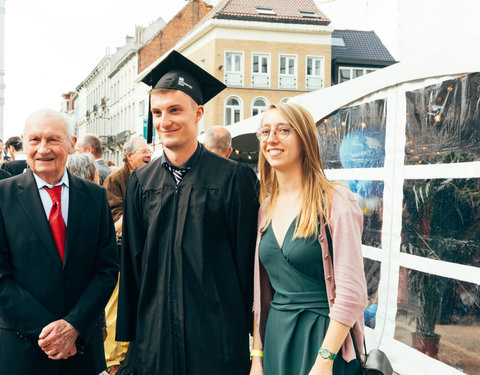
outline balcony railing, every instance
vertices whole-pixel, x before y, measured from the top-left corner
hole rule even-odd
[[[229,86],[243,86],[243,74],[239,73],[231,72],[227,72],[229,73],[225,73],[225,84]]]
[[[280,75],[279,80],[279,87],[282,88],[296,88],[296,78],[295,76],[287,75]]]
[[[306,83],[306,88],[309,90],[316,90],[322,88],[323,88],[323,79],[322,77],[314,76],[307,76]]]
[[[269,75],[263,74],[255,74],[255,72],[252,76],[252,87],[269,87],[269,82],[270,78]]]

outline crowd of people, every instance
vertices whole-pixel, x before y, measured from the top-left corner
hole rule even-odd
[[[155,160],[145,139],[136,136],[125,142],[123,166],[112,170],[103,158],[101,140],[93,134],[75,138],[70,118],[54,110],[37,110],[27,118],[22,137],[12,137],[4,144],[0,138],[0,152],[5,154],[0,174],[0,374],[59,374],[284,375],[357,374],[360,369],[349,332],[352,326],[360,351],[363,343],[363,309],[367,300],[361,248],[362,214],[351,192],[345,186],[328,180],[323,171],[315,124],[307,110],[299,105],[284,103],[269,106],[259,125],[259,178],[249,166],[227,159],[232,151],[231,136],[225,127],[212,127],[204,134],[204,144],[197,142],[198,125],[204,113],[204,105],[226,86],[175,50],[143,79],[151,88],[149,126],[153,126],[162,141],[163,154]],[[249,342],[249,333],[253,333],[253,346]]]

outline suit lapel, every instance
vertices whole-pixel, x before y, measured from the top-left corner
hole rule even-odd
[[[68,173],[69,181],[69,209],[66,236],[65,247],[64,264],[65,266],[75,246],[78,228],[81,223],[83,212],[86,205],[86,194],[81,190],[76,177]]]
[[[56,265],[62,270],[63,266],[55,243],[53,237],[39,194],[36,182],[31,171],[28,171],[19,178],[18,185],[18,191],[16,195],[18,202],[24,211],[25,215],[33,227],[48,253],[53,259]]]

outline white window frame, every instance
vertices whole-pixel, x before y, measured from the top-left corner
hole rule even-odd
[[[239,96],[235,95],[230,95],[225,99],[224,106],[224,124],[225,126],[234,124],[235,123],[235,116],[234,112],[230,112],[231,119],[230,117],[231,122],[227,122],[227,108],[233,109],[237,108],[235,107],[227,104],[230,99],[234,99],[238,100],[239,104],[239,121],[242,121],[243,117],[243,102],[241,98]]]
[[[241,51],[225,51],[224,56],[224,83],[228,86],[243,86],[244,82],[244,53]],[[228,64],[227,65],[228,55],[240,55],[240,70],[227,70]],[[228,78],[230,74],[230,81]]]
[[[305,62],[305,88],[308,90],[315,90],[320,89],[324,87],[325,63],[325,56],[307,55]],[[308,60],[312,58],[312,71],[316,70],[315,69],[314,64],[315,61],[320,60],[320,75],[308,74]],[[320,85],[315,85],[314,83],[320,79]]]
[[[363,76],[377,70],[379,70],[379,68],[369,67],[365,67],[345,66],[339,66],[338,69],[338,80],[337,78],[338,83],[340,83],[348,81],[355,78],[349,78],[351,79],[341,81],[341,70],[349,70],[350,72],[350,77],[354,76],[353,75],[353,70],[362,70],[363,72],[362,76]],[[357,78],[359,77],[354,77]]]
[[[278,84],[278,89],[296,89],[298,86],[298,56],[290,54],[279,54],[278,75],[279,79]],[[287,58],[286,63],[287,63],[289,59],[294,59],[294,74],[281,74],[281,62],[282,58]],[[294,84],[290,85],[282,84],[282,78],[286,81],[293,79]],[[288,63],[285,67],[288,68]]]
[[[270,88],[271,76],[271,53],[252,52],[251,57],[251,86],[254,87]],[[254,72],[254,59],[258,55],[259,59],[266,58],[267,60],[267,73],[258,72]],[[258,77],[259,79],[257,83],[255,83],[255,77]],[[259,68],[262,66],[259,60]],[[266,84],[262,83],[266,80]]]
[[[276,13],[272,8],[262,7],[256,7],[256,10],[258,14],[263,15],[276,15]]]
[[[270,103],[269,103],[268,99],[262,96],[258,96],[253,99],[251,103],[251,116],[253,116],[257,115],[253,113],[254,109],[259,109],[264,107],[255,107],[254,102],[255,104],[255,101],[260,99],[264,101],[265,103],[264,111],[260,112],[260,110],[257,114],[262,113],[267,110]]]

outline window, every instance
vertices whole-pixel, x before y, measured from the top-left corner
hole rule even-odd
[[[296,73],[297,69],[296,64],[296,56],[280,56],[279,88],[296,88],[297,83],[296,82]]]
[[[324,73],[324,57],[307,57],[306,81],[306,88],[309,90],[314,90],[322,88],[324,85],[323,75]]]
[[[372,72],[377,70],[379,69],[373,68],[372,68],[350,67],[339,67],[339,72],[338,83],[341,83],[347,81],[351,79],[357,78],[364,75]]]
[[[320,16],[314,13],[315,12],[307,11],[299,11],[300,15],[304,18],[320,18]]]
[[[288,97],[284,97],[286,98],[282,98],[280,101],[280,103],[287,103],[288,102],[290,98]]]
[[[145,113],[145,101],[143,100],[139,103],[138,112],[138,116],[143,116]]]
[[[241,115],[241,108],[240,99],[237,97],[230,97],[226,99],[225,110],[225,122],[224,120],[225,125],[230,125],[232,124],[240,121],[242,116]]]
[[[272,8],[268,8],[256,7],[258,14],[265,15],[276,15],[276,13]]]
[[[332,36],[331,41],[332,46],[343,47],[347,46],[346,45],[344,40],[343,37],[333,37]]]
[[[270,87],[270,56],[267,54],[260,54],[254,53],[252,56],[252,87]]]
[[[225,85],[242,86],[243,84],[243,58],[242,53],[226,52],[225,57]]]
[[[267,103],[266,99],[259,97],[261,98],[255,98],[252,102],[252,116],[265,112],[267,109]]]

